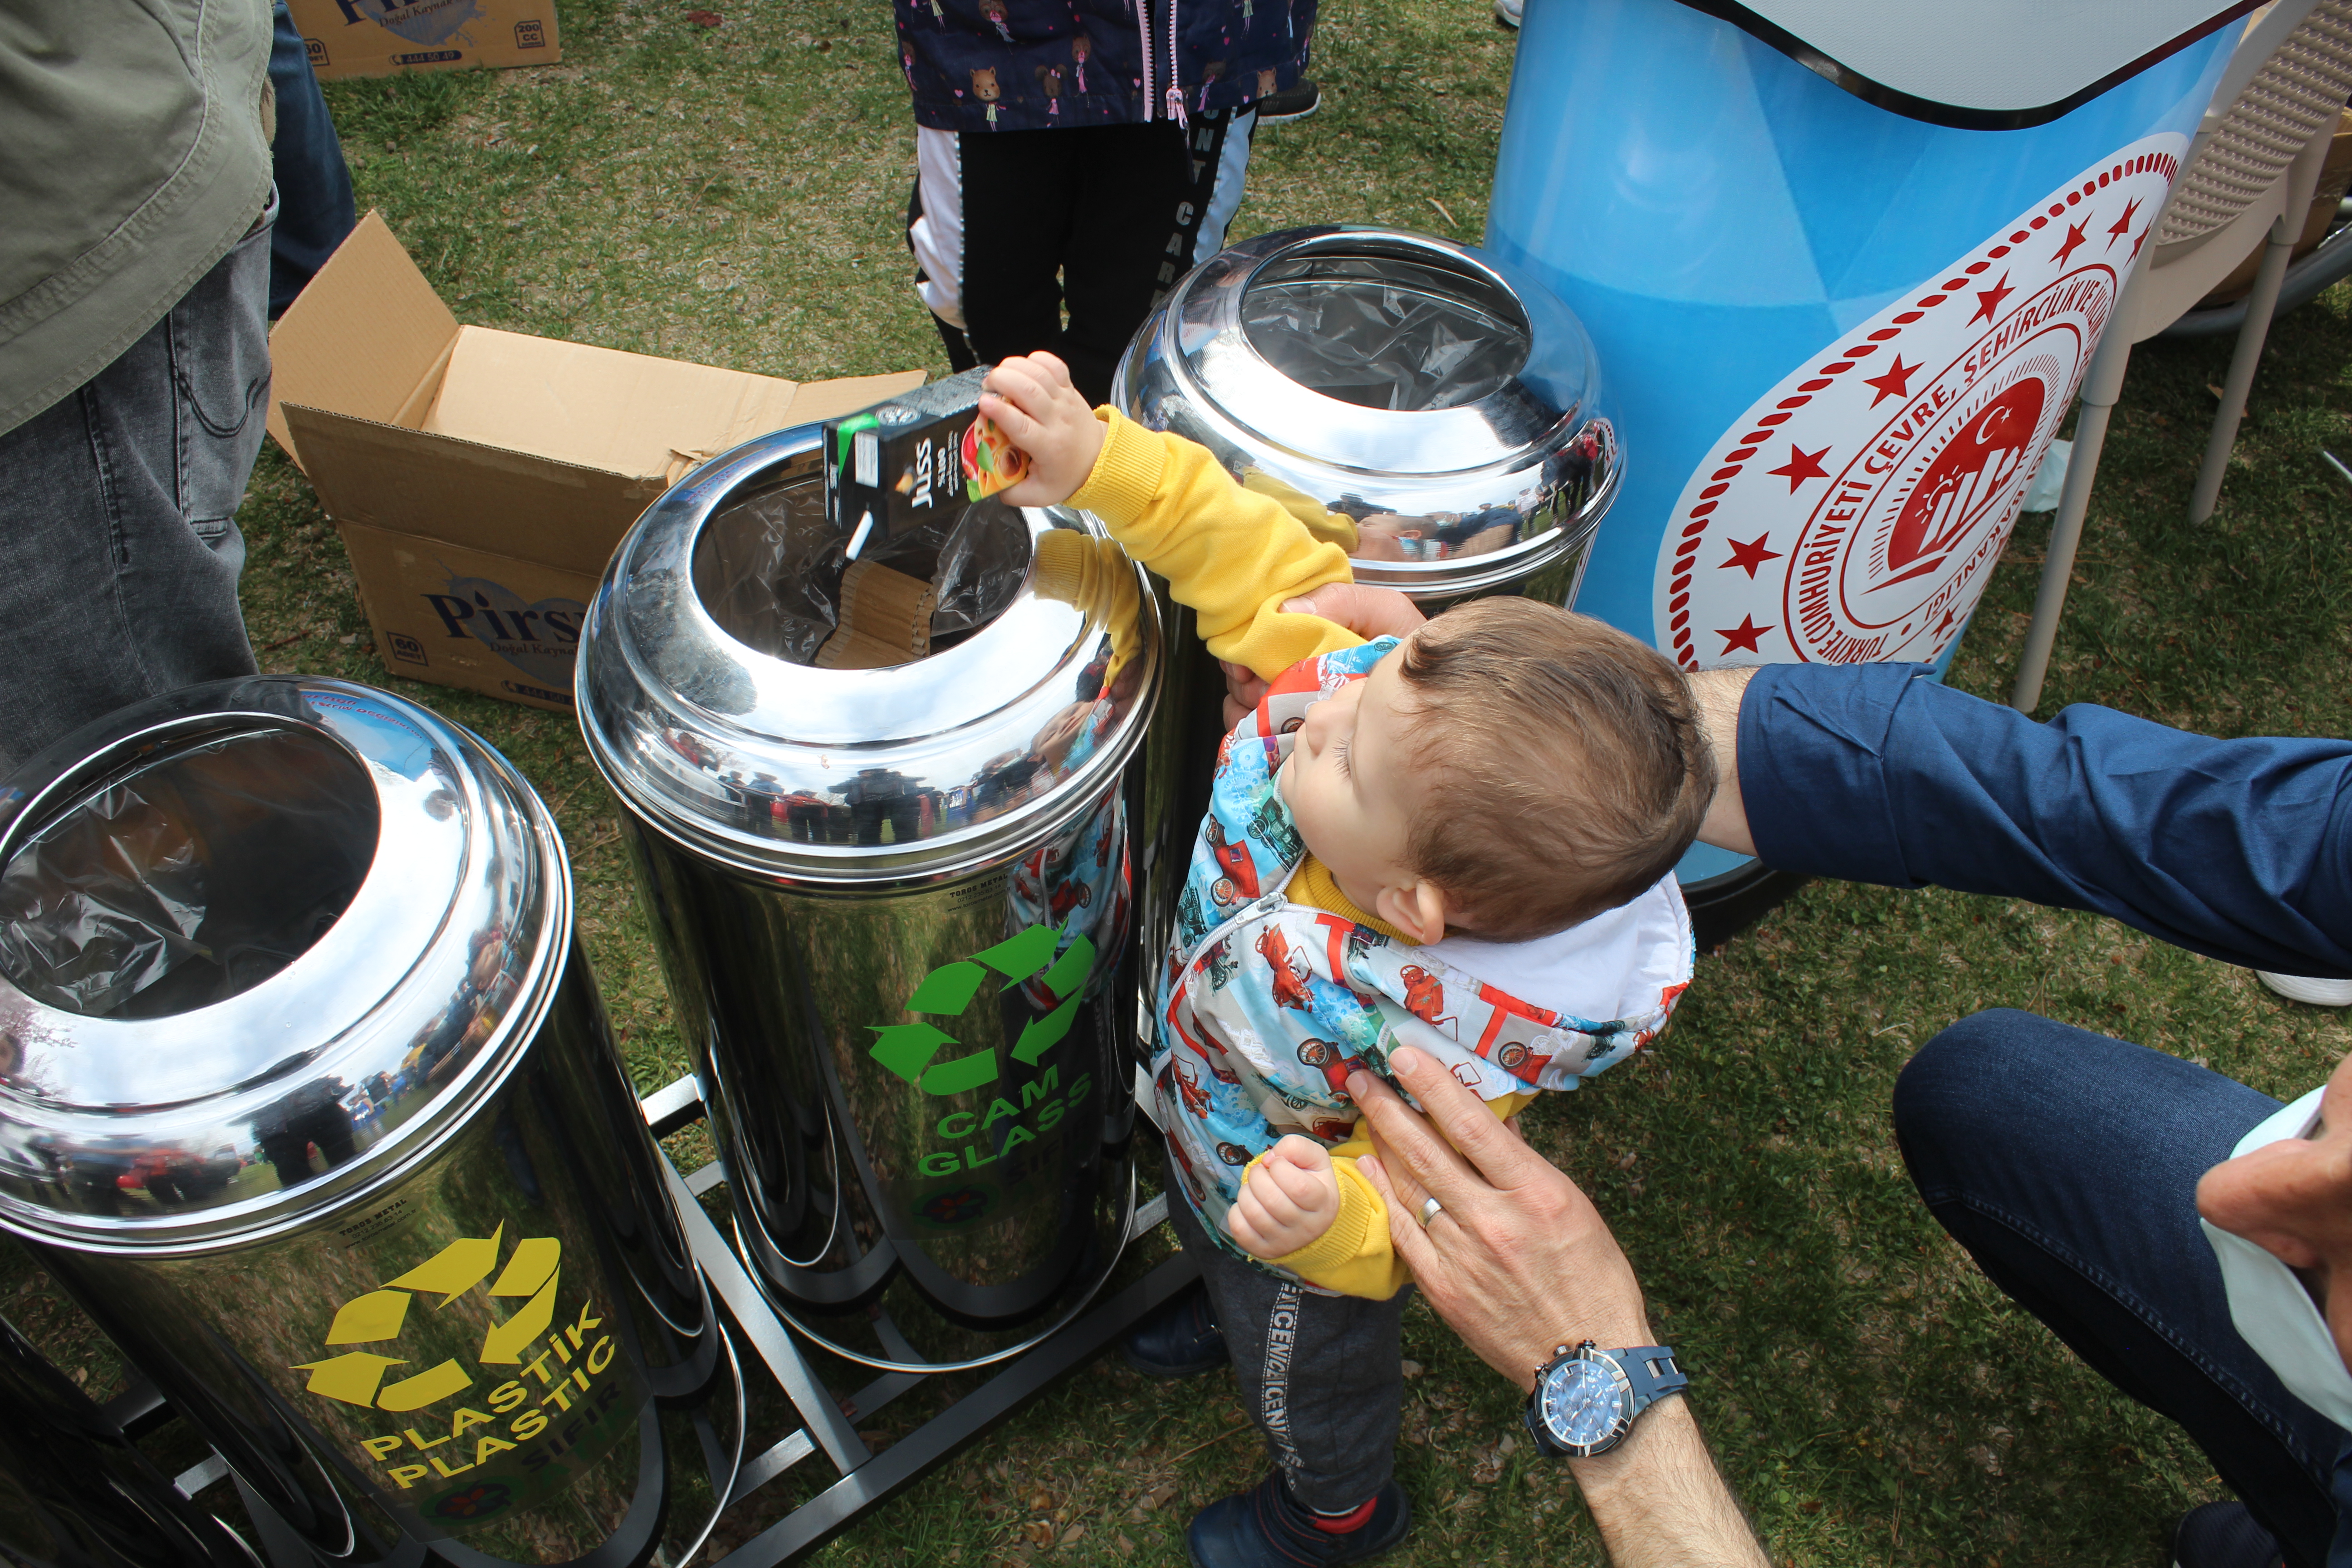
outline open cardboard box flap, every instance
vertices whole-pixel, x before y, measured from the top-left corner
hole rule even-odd
[[[274,374],[268,428],[308,475],[341,531],[388,671],[545,707],[568,707],[579,629],[614,548],[646,505],[701,460],[765,433],[856,411],[921,384],[922,371],[804,384],[458,323],[376,213],[368,214],[271,331]]]
[[[762,433],[852,412],[922,383],[921,371],[807,384],[457,323],[377,213],[370,211],[273,330],[270,432],[308,474],[333,518],[597,574],[623,533],[647,503],[698,461]]]

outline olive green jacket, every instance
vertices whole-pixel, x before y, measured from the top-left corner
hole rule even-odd
[[[13,429],[81,386],[141,337],[249,230],[266,205],[271,178],[267,70],[273,31],[269,0],[0,0],[0,435]]]

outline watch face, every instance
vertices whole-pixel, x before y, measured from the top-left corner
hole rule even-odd
[[[1588,1450],[1607,1443],[1625,1421],[1628,1399],[1620,1376],[1607,1363],[1574,1359],[1556,1366],[1546,1377],[1539,1404],[1540,1416],[1555,1441],[1567,1447]]]

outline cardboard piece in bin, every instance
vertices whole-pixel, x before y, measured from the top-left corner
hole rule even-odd
[[[580,620],[615,545],[648,503],[700,460],[756,436],[848,413],[921,384],[923,372],[803,383],[459,324],[377,215],[371,211],[273,329],[270,431],[309,477],[345,541],[380,656],[389,672],[545,707],[569,707]]]
[[[555,64],[562,58],[555,0],[289,0],[289,12],[303,38],[313,72],[322,80],[468,67],[508,67]]]

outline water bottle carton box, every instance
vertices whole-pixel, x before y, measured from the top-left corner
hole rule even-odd
[[[309,477],[341,534],[385,671],[543,707],[569,707],[581,618],[619,541],[647,504],[702,460],[766,432],[828,419],[920,387],[922,371],[805,383],[459,324],[376,213],[369,213],[273,330],[270,432]]]
[[[314,73],[322,80],[471,67],[510,67],[557,64],[562,58],[555,0],[288,0],[289,11],[303,38]]]

